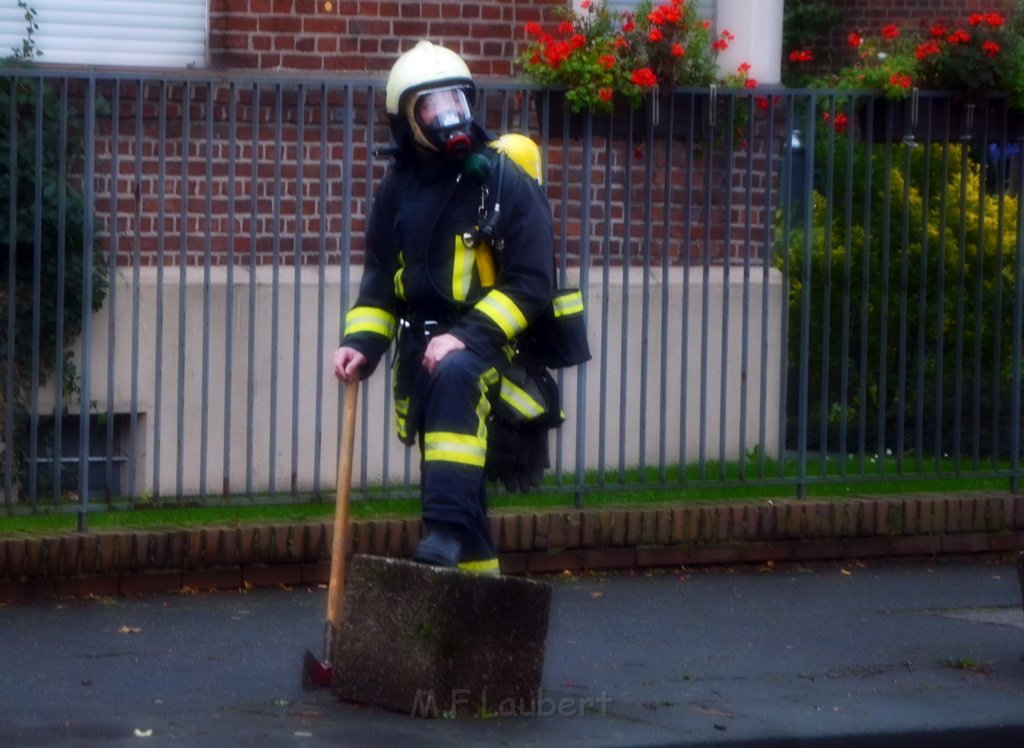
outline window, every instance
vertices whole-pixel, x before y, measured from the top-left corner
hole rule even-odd
[[[716,0],[690,0],[690,2],[696,6],[699,16],[704,19],[710,20],[714,21],[714,15]],[[623,11],[633,10],[638,4],[638,0],[608,0],[608,8]],[[578,9],[580,0],[574,0],[574,4]],[[659,4],[659,0],[654,0],[655,5]]]
[[[38,29],[33,36],[42,54],[38,62],[91,65],[172,67],[207,66],[208,0],[75,0],[29,0],[28,5],[36,10]],[[26,30],[25,11],[12,0],[5,0],[0,11],[0,57],[20,46]]]

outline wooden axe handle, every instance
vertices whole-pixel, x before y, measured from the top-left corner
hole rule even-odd
[[[337,482],[329,583],[327,620],[334,631],[338,630],[344,589],[347,546],[348,511],[351,486],[357,405],[359,382],[347,383],[344,388],[344,403],[342,417],[342,430],[339,445]]]

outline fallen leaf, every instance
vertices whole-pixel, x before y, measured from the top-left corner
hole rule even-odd
[[[599,591],[596,591],[591,593],[591,597],[595,599],[602,598],[604,593]]]
[[[137,727],[134,731],[134,735],[137,737],[141,737],[146,738],[150,737],[154,734],[152,729],[142,730]]]
[[[852,572],[846,569],[840,569],[840,573],[845,576],[852,576]]]
[[[136,634],[141,633],[141,627],[122,625],[118,630],[119,633],[126,634]]]

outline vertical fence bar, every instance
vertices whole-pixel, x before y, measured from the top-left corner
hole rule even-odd
[[[221,493],[223,498],[229,498],[231,491],[232,441],[234,344],[235,261],[235,229],[237,198],[237,142],[238,122],[237,118],[238,94],[236,83],[232,80],[228,85],[228,126],[227,141],[228,153],[226,193],[227,200],[226,231],[225,336],[224,369],[223,447]]]
[[[666,210],[662,218],[661,263],[662,285],[659,332],[660,359],[659,366],[659,388],[658,401],[659,405],[658,436],[658,482],[664,484],[667,480],[667,441],[668,403],[669,307],[669,300],[671,291],[670,274],[671,263],[670,252],[671,219],[670,212]],[[670,107],[668,117],[665,145],[663,201],[665,206],[672,205],[672,179],[674,119],[674,109]]]
[[[246,419],[246,463],[245,492],[248,497],[253,497],[255,410],[255,379],[257,275],[257,256],[260,245],[259,199],[260,171],[260,135],[262,116],[262,99],[260,82],[254,82],[251,88],[250,120],[251,124],[250,163],[250,196],[248,286],[247,311],[248,317],[247,340]]]
[[[576,410],[577,434],[575,458],[574,504],[578,508],[583,506],[584,501],[586,457],[586,380],[587,366],[585,362],[576,367],[577,379],[577,395]],[[591,212],[589,200],[583,199],[581,222],[580,281],[580,288],[583,298],[585,319],[588,313],[587,301],[589,296],[589,278],[591,223]],[[583,160],[582,184],[586,194],[590,190],[592,179],[592,162],[589,151],[592,145],[592,130],[593,116],[587,116],[584,137],[588,157]]]
[[[163,361],[164,287],[166,201],[167,115],[168,101],[170,94],[166,81],[161,80],[159,84],[158,137],[157,214],[157,262],[154,363],[153,450],[153,466],[152,489],[154,501],[159,502],[161,491],[160,459],[162,446],[162,429]]]
[[[925,341],[927,337],[927,302],[929,290],[929,265],[930,243],[928,219],[922,221],[920,238],[921,246],[920,270],[917,282],[918,288],[916,365],[915,389],[916,387],[914,439],[915,472],[924,473],[925,373]],[[931,205],[931,123],[930,117],[926,119],[925,132],[924,161],[922,197],[922,216],[929,217]],[[932,102],[928,100],[929,108]]]
[[[114,482],[115,423],[114,400],[116,374],[115,353],[116,349],[117,269],[120,235],[119,227],[120,159],[121,135],[120,131],[121,79],[115,76],[110,82],[113,87],[111,114],[110,212],[107,275],[107,307],[109,311],[107,325],[106,410],[104,462],[104,495],[109,505],[115,497]]]
[[[746,102],[740,104],[746,107],[745,120],[748,130],[746,134],[748,142],[746,165],[744,177],[746,186],[744,202],[744,214],[747,218],[744,229],[742,256],[742,298],[740,356],[740,393],[738,409],[739,416],[738,453],[738,476],[743,481],[746,477],[746,468],[747,454],[746,441],[747,423],[750,331],[752,238],[753,188],[754,177],[753,164],[756,149],[756,138],[754,118],[753,96],[746,96]],[[766,140],[766,151],[770,153],[772,146],[771,140]],[[770,213],[765,213],[766,221]],[[770,175],[770,169],[765,172]]]
[[[203,249],[203,284],[201,356],[201,392],[199,492],[201,500],[205,502],[208,496],[207,480],[208,464],[210,396],[210,346],[212,247],[213,222],[212,213],[214,183],[213,172],[215,97],[214,85],[212,81],[205,81],[205,116],[204,207],[205,227]]]
[[[679,446],[680,485],[685,487],[687,480],[687,444],[689,409],[688,399],[689,393],[688,383],[689,377],[689,324],[691,293],[691,268],[693,260],[693,237],[694,201],[688,197],[685,203],[683,223],[682,264],[682,285],[680,340],[681,363],[680,382]],[[704,118],[696,115],[696,94],[689,92],[680,94],[688,99],[688,105],[685,109],[687,119],[684,123],[690,135],[686,140],[684,180],[685,186],[685,194],[689,196],[694,193],[695,181],[695,159],[697,132],[704,124]]]
[[[89,486],[90,426],[91,379],[92,335],[91,326],[88,322],[92,312],[94,224],[93,212],[95,204],[95,152],[96,78],[89,75],[85,100],[84,131],[85,142],[83,200],[82,275],[82,295],[81,308],[82,320],[81,347],[83,364],[80,375],[78,480],[79,508],[77,522],[78,532],[88,531],[90,504]]]
[[[730,312],[730,274],[732,259],[732,226],[735,126],[735,113],[736,99],[734,94],[729,94],[727,98],[726,163],[724,167],[725,203],[725,233],[722,254],[722,321],[720,335],[721,342],[719,392],[718,476],[721,481],[725,479],[726,455],[726,430],[724,426],[727,421],[728,411],[728,397],[727,386],[729,369],[730,337],[729,332]]]
[[[327,262],[326,258],[327,226],[329,219],[327,199],[327,167],[329,159],[328,119],[330,112],[328,99],[329,89],[326,83],[321,83],[319,90],[320,96],[319,116],[320,124],[319,136],[318,195],[317,311],[316,332],[316,362],[325,362],[324,340],[325,336],[325,303]],[[313,465],[313,494],[318,497],[321,492],[321,455],[323,447],[323,412],[324,378],[317,373],[315,391]]]
[[[54,408],[54,440],[53,483],[55,491],[54,501],[59,501],[62,488],[63,425],[64,421],[64,346],[65,334],[63,322],[66,306],[65,297],[67,262],[67,178],[69,133],[68,129],[69,101],[69,82],[65,77],[60,83],[60,121],[58,143],[58,172],[57,205],[58,220],[57,235],[57,283],[56,318],[58,322],[56,328],[54,358],[55,369],[54,378],[55,403]]]
[[[8,181],[8,224],[7,291],[6,364],[4,388],[4,403],[12,403],[14,399],[15,342],[16,280],[17,214],[18,116],[16,91],[21,84],[19,77],[12,77],[12,92],[7,113],[9,138],[8,149],[8,162],[11,166],[10,172],[6,177]],[[9,508],[14,506],[14,469],[13,450],[7,447],[3,450],[5,503]],[[14,444],[14,408],[4,405],[4,445]]]
[[[39,431],[39,387],[40,365],[42,241],[43,195],[42,191],[43,173],[43,136],[44,80],[40,78],[36,80],[35,113],[33,128],[34,148],[34,174],[35,186],[33,198],[33,270],[32,295],[33,301],[31,339],[32,343],[29,415],[30,419],[28,453],[28,498],[34,508],[38,502],[37,464]],[[12,172],[17,172],[16,165],[12,164]],[[60,462],[60,456],[55,454],[54,459]],[[57,489],[54,499],[60,494]]]
[[[608,430],[608,350],[610,309],[609,298],[610,287],[612,222],[611,195],[613,185],[611,164],[613,159],[612,138],[605,140],[604,154],[605,164],[603,219],[601,293],[602,302],[600,332],[600,347],[599,370],[600,378],[599,393],[598,432],[600,436],[598,444],[597,482],[602,488],[605,484],[606,458],[607,452],[606,446]],[[627,151],[626,156],[627,169],[629,164],[629,155]]]
[[[1021,364],[1024,333],[1024,276],[1024,162],[1024,156],[1018,154],[1017,177],[1017,205],[1015,247],[1014,300],[1012,349],[1011,396],[1010,414],[1011,422],[1009,441],[1010,490],[1015,493],[1020,492],[1020,478],[1021,470],[1020,461],[1021,429]]]
[[[272,264],[271,299],[270,366],[268,434],[269,438],[268,455],[268,494],[272,497],[276,496],[278,386],[279,364],[278,360],[280,323],[279,319],[280,309],[281,234],[282,220],[282,187],[281,180],[284,151],[283,136],[283,88],[281,82],[274,85],[274,132],[272,198]]]
[[[955,371],[954,418],[954,451],[953,458],[954,470],[958,476],[961,472],[963,456],[963,432],[964,362],[965,334],[965,303],[968,259],[966,253],[967,215],[963,208],[967,204],[968,176],[968,157],[966,148],[961,148],[960,159],[960,182],[959,205],[960,218],[958,224],[958,247],[959,251],[956,305]]]
[[[621,255],[622,263],[622,313],[621,328],[619,412],[618,417],[620,425],[618,443],[618,484],[626,484],[626,430],[623,425],[627,423],[628,407],[627,395],[630,387],[630,337],[629,333],[631,289],[630,282],[632,259],[632,223],[631,218],[633,206],[633,167],[627,152],[627,168],[625,169],[624,202],[624,226]],[[631,118],[628,128],[628,135],[631,143],[634,133],[634,126]],[[563,203],[563,229],[567,223]]]
[[[834,126],[829,128],[827,139],[829,145],[823,189],[826,202],[825,217],[824,258],[823,278],[821,279],[823,298],[821,306],[822,323],[821,358],[818,374],[820,378],[818,432],[818,445],[819,455],[818,468],[820,476],[826,476],[829,450],[828,428],[830,381],[828,374],[831,369],[832,321],[831,308],[833,236],[832,236],[835,175],[834,150],[836,135]],[[834,99],[828,99],[830,122],[834,123],[836,114]],[[803,199],[802,204],[806,209],[809,205],[814,213],[811,199]],[[809,222],[803,226],[806,235],[811,233],[813,227]],[[813,191],[813,179],[810,184]],[[810,357],[810,350],[805,352]]]
[[[143,79],[135,79],[134,157],[133,192],[134,207],[131,262],[132,284],[131,309],[130,398],[128,433],[127,476],[127,496],[134,503],[138,496],[138,473],[139,387],[139,371],[141,292],[142,177],[143,149],[143,112],[146,101],[146,88]]]
[[[302,250],[303,238],[303,204],[305,188],[304,169],[306,87],[300,83],[298,87],[296,109],[296,130],[295,185],[293,247],[293,315],[291,445],[290,491],[293,497],[298,494],[298,465],[299,445],[301,361],[300,348],[302,324],[301,301],[303,254]]]
[[[650,378],[650,338],[651,258],[653,250],[653,214],[652,210],[653,180],[653,150],[654,144],[653,123],[649,120],[646,126],[647,146],[644,150],[644,199],[645,203],[641,286],[642,292],[640,335],[639,376],[639,427],[637,432],[639,481],[642,485],[646,481],[647,457],[646,453],[648,418],[648,386]]]
[[[707,443],[709,336],[711,248],[713,243],[712,224],[712,206],[714,159],[714,149],[709,149],[704,165],[704,241],[702,261],[701,307],[700,328],[700,380],[698,448],[698,476],[701,481],[707,480]],[[707,139],[710,144],[715,142],[716,133],[715,108],[717,104],[717,96],[712,96],[708,106],[711,118],[708,129]]]
[[[175,498],[180,502],[184,496],[183,488],[185,443],[185,405],[187,344],[186,340],[188,247],[189,234],[191,143],[191,113],[192,83],[186,79],[182,86],[182,126],[180,164],[180,198],[178,250],[178,312],[176,418],[176,453]]]

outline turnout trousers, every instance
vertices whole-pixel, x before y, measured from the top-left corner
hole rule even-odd
[[[462,542],[461,562],[472,562],[497,558],[487,515],[485,465],[487,446],[487,423],[491,407],[488,393],[499,381],[499,374],[495,366],[469,350],[452,351],[436,367],[432,375],[418,362],[405,361],[417,367],[412,399],[416,401],[409,414],[414,416],[421,448],[422,517],[427,528],[442,527],[455,531]]]

